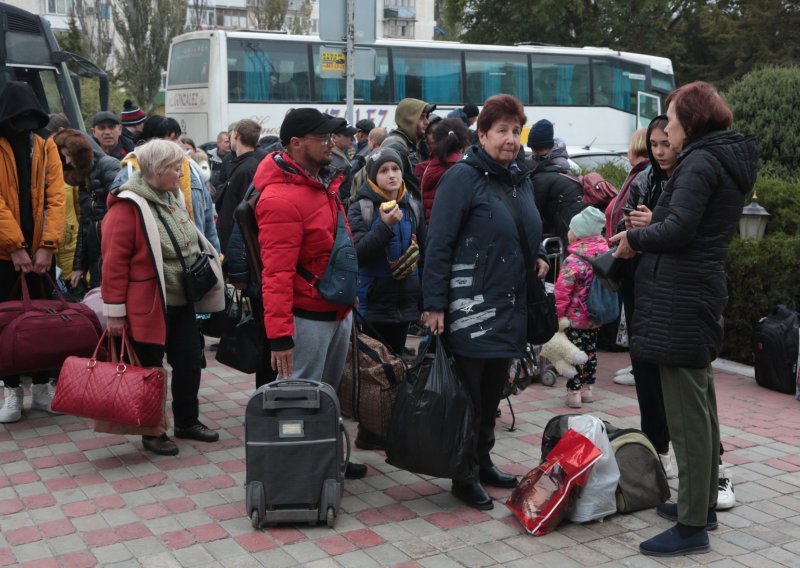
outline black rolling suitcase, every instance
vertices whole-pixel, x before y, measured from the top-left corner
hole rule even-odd
[[[795,394],[796,384],[800,320],[797,312],[782,305],[778,305],[771,314],[761,319],[754,328],[752,335],[754,361],[755,379],[760,386],[779,392],[789,394]]]
[[[345,469],[349,456],[349,443],[342,419],[337,395],[330,385],[306,380],[284,380],[264,385],[258,389],[248,403],[245,418],[246,440],[246,508],[254,528],[284,522],[307,522],[312,525],[324,521],[332,528],[338,513],[342,495]]]

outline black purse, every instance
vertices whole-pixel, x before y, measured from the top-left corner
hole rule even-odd
[[[616,247],[596,257],[591,263],[593,272],[596,277],[600,278],[603,284],[612,291],[618,291],[621,285],[623,269],[627,259],[617,258],[613,257],[613,253],[616,251]]]
[[[217,277],[213,270],[207,253],[201,251],[200,255],[193,263],[191,267],[187,267],[176,238],[165,220],[158,209],[155,209],[167,233],[178,256],[179,261],[183,270],[183,282],[185,295],[188,302],[193,303],[199,302],[218,282]]]
[[[503,190],[498,189],[497,193],[509,211],[516,225],[525,262],[526,271],[527,303],[527,342],[540,345],[550,340],[558,330],[558,321],[554,296],[546,292],[543,281],[539,278],[524,226],[517,210]]]

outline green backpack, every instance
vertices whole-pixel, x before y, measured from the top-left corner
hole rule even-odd
[[[621,429],[606,423],[609,438],[620,472],[620,480],[616,492],[617,510],[621,513],[629,513],[654,507],[667,501],[670,496],[670,488],[657,452],[649,439],[642,431],[631,428]]]

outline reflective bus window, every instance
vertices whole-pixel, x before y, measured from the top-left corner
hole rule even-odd
[[[429,102],[440,104],[462,104],[461,65],[461,52],[454,50],[432,50],[392,48],[395,95],[395,100],[399,101],[406,97],[416,98]]]
[[[652,72],[652,85],[653,89],[662,90],[667,92],[671,92],[675,87],[674,80],[674,76],[654,70]]]
[[[636,113],[637,107],[637,92],[646,90],[646,67],[617,61],[600,60],[596,59],[592,61],[593,93],[593,105],[598,106],[608,106],[631,113]]]
[[[307,51],[307,44],[299,42],[278,42],[253,39],[229,39],[227,45],[228,55],[228,89],[230,102],[266,102],[305,101],[309,100],[309,75]]]
[[[374,81],[360,80],[356,79],[354,87],[354,99],[356,104],[375,103],[393,103],[389,82],[389,69],[388,52],[387,48],[370,47],[376,51],[376,75]],[[315,102],[344,104],[346,96],[346,78],[320,78],[320,56],[319,45],[312,46],[313,56],[315,91]]]
[[[173,45],[172,49],[168,82],[168,86],[203,84],[207,85],[208,81],[210,40],[206,39],[192,39]]]
[[[512,94],[525,104],[530,104],[528,89],[528,71],[527,58],[524,54],[504,53],[486,53],[465,51],[467,102],[479,104],[491,96],[500,93]]]
[[[561,56],[539,55],[534,54],[532,58],[532,66],[533,104],[554,106],[585,105],[590,104],[590,71],[588,58],[577,56]]]

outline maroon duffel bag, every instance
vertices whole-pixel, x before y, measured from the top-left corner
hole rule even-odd
[[[91,357],[102,333],[102,329],[96,315],[89,307],[82,304],[67,302],[48,275],[58,296],[57,300],[31,299],[26,278],[22,275],[19,281],[23,299],[0,302],[0,377],[58,369],[69,355]]]

